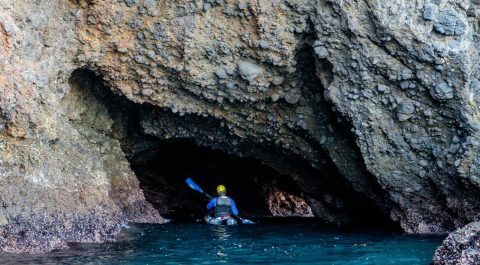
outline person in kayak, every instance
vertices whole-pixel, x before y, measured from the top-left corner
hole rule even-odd
[[[233,199],[232,199],[226,195],[226,188],[223,184],[216,187],[218,196],[211,199],[207,206],[207,210],[211,212],[213,211],[213,216],[207,216],[206,219],[207,223],[214,224],[220,224],[226,222],[227,225],[234,225],[238,223],[233,217],[238,215],[238,211],[235,203]]]

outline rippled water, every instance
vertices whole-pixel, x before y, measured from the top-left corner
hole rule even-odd
[[[442,237],[404,235],[389,232],[345,231],[314,224],[265,224],[230,227],[201,224],[171,224],[167,225],[151,225],[131,227],[118,243],[72,245],[72,249],[41,255],[0,255],[0,264],[187,264],[219,264],[223,263],[234,264],[339,264],[345,265],[354,264],[430,264],[435,248],[441,243]]]

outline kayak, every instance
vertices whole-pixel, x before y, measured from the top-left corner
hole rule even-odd
[[[236,225],[238,224],[236,220],[232,218],[222,218],[220,217],[216,218],[209,216],[205,216],[204,221],[209,224],[219,225],[223,224],[230,225]],[[204,192],[202,188],[195,183],[192,178],[187,178],[185,181],[186,183],[190,188],[203,194],[210,199],[213,197]],[[241,222],[241,224],[254,224],[256,223],[248,219],[241,218],[240,216],[236,216]]]
[[[236,225],[238,224],[236,220],[233,218],[225,218],[219,217],[215,218],[210,216],[205,216],[205,218],[204,219],[207,224],[218,225],[226,225],[231,226]]]

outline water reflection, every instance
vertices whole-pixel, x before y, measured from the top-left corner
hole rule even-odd
[[[213,234],[218,240],[223,241],[228,241],[231,236],[229,233],[230,229],[234,229],[233,227],[229,227],[222,225],[210,225],[213,232]]]
[[[217,263],[229,263],[228,246],[229,242],[231,238],[231,229],[233,229],[233,227],[210,225],[210,229],[212,232],[212,241],[213,241],[215,245],[213,250],[216,258]]]

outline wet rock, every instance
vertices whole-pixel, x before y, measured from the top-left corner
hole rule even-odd
[[[434,265],[455,265],[459,264],[464,265],[471,265],[480,264],[480,222],[475,222],[453,232],[444,240],[442,245],[436,250],[433,262]]]

